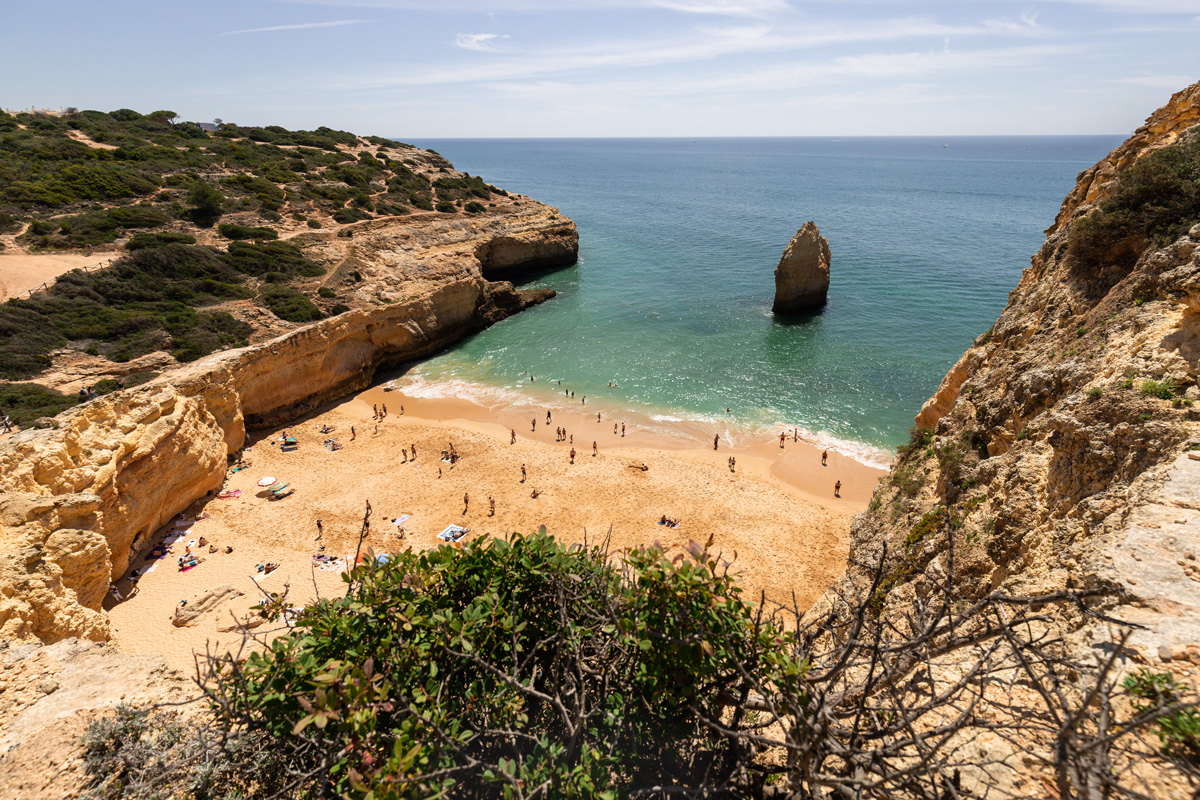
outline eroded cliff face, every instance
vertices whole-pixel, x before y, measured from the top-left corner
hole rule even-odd
[[[1190,443],[1200,442],[1200,416],[1190,402],[1200,398],[1200,224],[1165,246],[1151,245],[1135,259],[1112,257],[1087,265],[1068,251],[1073,229],[1115,191],[1123,170],[1155,150],[1200,134],[1200,83],[1179,93],[1128,140],[1080,178],[996,324],[965,353],[918,415],[913,438],[852,528],[851,565],[838,589],[865,582],[887,548],[881,597],[885,613],[900,613],[946,575],[948,543],[953,536],[956,585],[965,599],[997,589],[1033,595],[1071,587],[1103,589],[1110,609],[1149,626],[1134,639],[1135,656],[1149,661],[1200,638],[1200,493],[1200,463],[1188,458]],[[1065,621],[1087,639],[1087,619],[1068,609]]]
[[[275,425],[366,386],[379,368],[424,357],[483,327],[554,295],[548,291],[517,291],[510,283],[487,281],[476,253],[493,246],[518,266],[524,252],[530,262],[541,263],[552,252],[562,263],[573,259],[578,240],[572,223],[550,208],[530,201],[525,213],[474,220],[373,222],[352,228],[352,235],[319,238],[305,244],[307,251],[331,265],[331,274],[353,268],[362,307],[279,335],[258,345],[218,353],[172,370],[149,384],[105,396],[57,416],[55,429],[23,431],[0,445],[0,639],[56,641],[70,636],[104,641],[111,633],[101,604],[110,583],[149,542],[151,533],[223,481],[230,454],[243,446],[247,427]]]

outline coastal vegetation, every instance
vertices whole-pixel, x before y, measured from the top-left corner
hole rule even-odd
[[[222,348],[246,344],[251,328],[239,310],[256,304],[293,323],[320,320],[323,307],[346,309],[326,287],[309,280],[325,274],[295,243],[280,240],[281,225],[303,223],[306,229],[348,225],[382,215],[437,208],[441,213],[481,213],[479,202],[503,193],[476,177],[455,173],[443,158],[397,142],[322,127],[314,131],[290,131],[277,126],[245,127],[229,123],[203,128],[166,110],[145,114],[121,108],[110,113],[72,110],[62,115],[0,112],[0,233],[15,234],[15,243],[33,253],[119,245],[128,253],[103,272],[69,272],[46,291],[0,305],[0,379],[23,381],[50,367],[52,350],[69,346],[121,363],[159,349],[187,362]],[[462,212],[464,198],[476,203]]]
[[[1149,153],[1119,173],[1117,187],[1097,208],[1073,226],[1069,239],[1069,249],[1079,268],[1124,276],[1130,270],[1148,246],[1168,244],[1200,221],[1200,134],[1193,133],[1177,142]]]
[[[285,242],[252,243],[235,240],[225,253],[210,247],[173,242],[136,248],[107,269],[91,272],[76,270],[62,275],[49,290],[0,305],[0,379],[20,380],[32,377],[50,366],[50,351],[72,345],[120,363],[157,350],[166,351],[180,361],[190,361],[222,348],[245,345],[251,332],[250,325],[235,318],[222,304],[256,300],[281,318],[296,322],[320,319],[321,311],[288,282],[324,274],[324,269],[307,259],[295,245]],[[255,283],[265,287],[256,292]]]
[[[769,790],[804,799],[849,796],[911,798],[974,796],[966,772],[992,769],[968,743],[979,723],[1014,746],[1026,765],[1055,766],[1055,796],[1137,796],[1130,765],[1169,761],[1187,768],[1198,742],[1192,691],[1163,673],[1121,683],[1112,662],[1075,656],[1057,640],[1032,631],[1043,607],[1082,600],[1071,592],[1025,599],[992,594],[974,603],[954,602],[952,575],[899,627],[870,614],[874,594],[845,598],[845,613],[802,622],[798,610],[747,604],[724,556],[694,542],[673,556],[657,546],[624,552],[616,561],[600,546],[563,546],[542,531],[378,558],[370,551],[346,579],[347,594],[291,611],[285,591],[272,594],[263,614],[287,630],[238,654],[208,657],[198,677],[209,704],[206,723],[184,725],[176,715],[122,707],[88,726],[83,757],[95,798],[205,797],[506,798],[762,797]],[[906,551],[954,523],[941,506],[926,516]],[[947,676],[935,665],[954,647],[968,648]],[[879,563],[872,589],[890,580]],[[1012,695],[1014,670],[1026,694]]]

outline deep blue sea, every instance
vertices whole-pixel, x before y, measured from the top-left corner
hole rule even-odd
[[[439,151],[461,170],[557,207],[578,224],[581,258],[576,266],[539,277],[532,285],[557,289],[558,298],[490,328],[415,369],[408,379],[454,385],[457,391],[531,391],[525,373],[535,374],[548,394],[559,380],[594,403],[630,408],[661,418],[715,418],[732,408],[732,420],[749,431],[791,425],[849,452],[889,449],[904,439],[917,411],[961,353],[994,322],[1077,176],[1122,141],[1119,136],[1071,137],[419,140],[412,143]],[[809,219],[816,222],[833,251],[828,305],[819,314],[785,320],[772,316],[773,269],[794,232]]]

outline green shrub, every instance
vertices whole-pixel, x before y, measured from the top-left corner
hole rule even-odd
[[[0,413],[7,415],[18,425],[25,425],[34,420],[43,417],[52,417],[78,403],[78,396],[63,394],[36,384],[22,383],[0,383]]]
[[[276,231],[270,228],[246,226],[229,223],[221,223],[218,228],[221,235],[232,240],[256,240],[277,239],[278,235]]]
[[[336,316],[345,313],[351,310],[349,306],[344,304],[336,304],[330,308],[330,316]]]
[[[443,201],[439,201],[436,205],[436,211],[443,213],[455,213],[457,209],[453,202]]]
[[[276,285],[267,285],[260,291],[259,296],[260,301],[279,318],[293,322],[309,322],[321,319],[323,315],[319,309],[303,294],[290,286]]]
[[[1200,219],[1200,137],[1194,136],[1150,153],[1119,173],[1117,189],[1092,212],[1073,226],[1069,241],[1069,250],[1073,258],[1088,267],[1096,267],[1109,262],[1119,273],[1130,269],[1148,245],[1154,243],[1165,244],[1181,235]]]
[[[318,291],[319,296],[326,298],[332,298],[336,296],[335,292],[327,287],[320,287]]]
[[[1188,696],[1194,694],[1193,688],[1185,684],[1176,681],[1170,672],[1155,673],[1143,668],[1138,670],[1124,680],[1122,685],[1128,695],[1135,710],[1140,713],[1165,710],[1185,703]],[[1172,711],[1153,723],[1164,754],[1176,758],[1184,758],[1194,763],[1200,763],[1200,711],[1193,706]]]
[[[153,247],[159,247],[169,244],[195,244],[195,238],[187,234],[166,232],[154,233],[139,232],[133,235],[125,244],[126,250],[135,250]]]
[[[753,664],[754,680],[796,697],[803,693],[805,668],[788,649],[794,637],[768,620],[758,621],[735,579],[698,545],[672,563],[659,549],[633,550],[624,555],[624,574],[601,550],[564,547],[543,532],[527,537],[479,539],[463,547],[391,554],[387,564],[356,569],[345,598],[322,600],[301,612],[294,630],[249,655],[241,671],[211,672],[223,725],[262,732],[274,753],[303,770],[326,759],[328,785],[300,787],[303,795],[433,797],[467,788],[472,796],[503,797],[509,780],[524,786],[554,786],[551,796],[565,800],[628,797],[634,789],[732,769],[739,758],[716,728],[701,721],[722,719],[721,698],[749,690],[741,666]],[[559,710],[565,706],[578,716],[571,735]]]
[[[477,201],[471,201],[464,206],[464,210],[468,213],[480,213],[486,210],[484,206]]]
[[[359,221],[372,218],[371,214],[358,208],[348,207],[350,208],[340,208],[335,211],[332,216],[335,221],[341,224],[348,224]]]
[[[225,198],[220,191],[202,180],[197,179],[191,183],[188,193],[188,201],[190,205],[188,210],[189,218],[196,224],[202,227],[211,227],[219,218],[223,212]]]
[[[1142,383],[1139,389],[1141,395],[1147,397],[1152,397],[1165,400],[1171,400],[1175,395],[1177,391],[1177,387],[1173,378],[1168,376],[1161,381],[1148,380]]]
[[[314,229],[318,229],[322,227],[320,222],[310,218],[307,222],[307,226]]]
[[[1098,399],[1103,396],[1103,389],[1100,387],[1092,387],[1087,390],[1086,394],[1089,398],[1093,400]]]

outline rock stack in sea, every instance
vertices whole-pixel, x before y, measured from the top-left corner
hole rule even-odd
[[[819,308],[825,305],[829,282],[830,248],[814,222],[808,221],[795,235],[787,246],[775,271],[776,292],[772,311],[776,313],[795,313]]]

